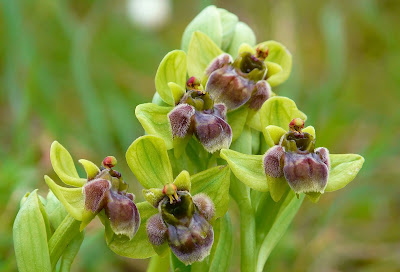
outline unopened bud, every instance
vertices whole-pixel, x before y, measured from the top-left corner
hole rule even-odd
[[[113,156],[108,156],[103,160],[102,165],[107,168],[111,168],[115,166],[117,163],[117,159]]]

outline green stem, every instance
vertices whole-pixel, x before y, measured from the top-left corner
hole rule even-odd
[[[167,254],[167,256],[162,257],[158,255],[151,257],[151,259],[147,269],[146,272],[167,272],[169,271],[170,261],[169,254]]]
[[[235,177],[231,175],[231,184],[230,191],[232,196],[235,200],[239,208],[240,216],[240,230],[241,252],[241,271],[255,271],[256,267],[256,226],[255,213],[253,208],[252,208],[249,189],[243,184]]]
[[[67,247],[70,243],[79,233],[79,229],[80,221],[75,220],[72,216],[68,214],[61,223],[56,230],[48,242],[50,258],[53,270],[54,269],[59,259],[64,252]]]
[[[70,243],[63,253],[61,261],[60,272],[68,272],[71,270],[71,266],[77,254],[84,239],[84,232],[79,232],[75,237]]]

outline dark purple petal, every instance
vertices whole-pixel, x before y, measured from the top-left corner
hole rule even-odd
[[[277,145],[269,149],[266,153],[263,160],[264,164],[265,174],[270,176],[274,178],[278,178],[283,176],[283,161],[285,153],[283,148],[281,146]]]
[[[323,193],[327,184],[328,178],[329,170],[326,164],[320,159],[319,155],[314,153],[304,154],[300,154],[289,152],[285,154],[284,166],[283,170],[285,177],[289,184],[292,189],[297,193],[303,193],[316,192]]]
[[[186,136],[190,127],[191,121],[191,119],[195,112],[195,108],[193,106],[186,104],[181,104],[177,106],[168,114],[168,116],[170,121],[172,132],[173,137],[178,137],[182,138]]]
[[[201,261],[210,254],[210,252],[213,242],[214,236],[213,229],[209,222],[197,213],[195,213],[190,222],[189,226],[181,225],[174,226],[172,225],[168,225],[168,242],[172,251],[178,259],[187,265]]]
[[[271,95],[271,88],[268,82],[264,80],[263,80],[256,82],[256,90],[252,95],[249,101],[249,108],[253,109],[257,111],[260,109],[263,104]]]
[[[215,103],[224,103],[229,111],[233,110],[238,108],[247,102],[250,98],[252,94],[255,89],[255,85],[254,81],[249,80],[239,75],[234,68],[230,66],[226,66],[213,72],[208,80],[206,87],[206,91],[209,92]]]
[[[167,228],[162,219],[162,218],[161,214],[157,214],[155,215],[154,215],[148,219],[146,228],[148,237],[150,242],[151,243],[156,246],[160,246],[164,243],[166,238]]]
[[[315,153],[319,155],[321,159],[321,161],[327,165],[328,169],[330,169],[330,163],[329,150],[327,148],[321,147],[316,149],[315,148]]]
[[[136,233],[140,225],[140,216],[136,206],[132,200],[127,196],[123,194],[111,191],[110,193],[105,210],[106,214],[110,221],[112,229],[114,233],[118,234],[127,235],[131,240]]]
[[[111,187],[111,185],[109,181],[104,179],[95,179],[91,181],[90,181],[83,186],[83,193],[85,197],[85,209],[92,212],[93,213],[97,213],[102,209],[103,209],[106,203],[106,196],[108,193]]]
[[[233,62],[233,61],[232,57],[228,54],[224,53],[214,59],[207,68],[206,71],[206,75],[210,77],[211,73],[221,68],[225,65]]]
[[[214,115],[215,115],[226,121],[227,115],[226,116],[227,112],[227,109],[225,105],[220,103],[221,104],[215,104],[214,107]]]
[[[194,117],[195,125],[195,134],[198,139],[204,147],[208,152],[212,153],[223,148],[229,148],[232,140],[232,132],[231,128],[228,123],[219,117],[211,114],[196,112]]]
[[[214,217],[215,213],[215,209],[214,205],[212,201],[206,194],[202,193],[192,196],[193,202],[199,211],[200,215],[201,215],[208,221],[209,221]]]

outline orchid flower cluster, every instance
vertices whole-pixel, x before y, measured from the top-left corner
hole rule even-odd
[[[152,103],[137,105],[135,113],[147,134],[134,141],[126,153],[126,161],[143,188],[143,202],[137,202],[117,169],[117,159],[112,156],[105,157],[100,167],[86,159],[79,160],[87,175],[83,177],[79,176],[71,155],[60,143],[54,141],[49,154],[54,171],[66,186],[60,185],[46,175],[44,179],[50,190],[46,200],[35,191],[25,196],[14,225],[14,239],[18,266],[21,271],[32,271],[32,263],[42,271],[53,271],[61,257],[61,267],[68,271],[82,241],[85,227],[97,216],[105,226],[105,237],[108,247],[118,255],[136,259],[151,258],[152,271],[160,271],[168,257],[173,271],[189,271],[196,268],[200,271],[229,271],[234,240],[229,212],[231,196],[238,206],[240,223],[241,271],[262,271],[270,253],[294,217],[306,196],[315,203],[325,193],[341,189],[356,177],[365,159],[357,154],[331,154],[326,147],[316,147],[316,133],[312,126],[305,127],[306,115],[298,109],[294,101],[276,94],[275,87],[285,82],[291,73],[292,57],[287,48],[276,41],[257,42],[253,31],[234,14],[214,6],[208,6],[187,26],[182,39],[182,49],[169,52],[160,63],[155,78],[156,91]]]

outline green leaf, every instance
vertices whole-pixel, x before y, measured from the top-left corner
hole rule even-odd
[[[195,195],[199,193],[203,193],[210,197],[214,204],[216,212],[215,214],[215,218],[221,217],[227,212],[229,204],[229,197],[230,175],[230,171],[228,167],[224,166],[217,166],[210,169],[201,172],[192,176],[191,179],[191,194]]]
[[[215,6],[212,5],[207,7],[198,14],[189,24],[186,28],[183,34],[181,46],[184,51],[187,52],[190,50],[190,43],[192,42],[193,36],[195,33],[200,31],[206,35],[220,48],[222,41],[222,32],[223,30],[221,24],[220,17],[220,13]]]
[[[161,138],[164,140],[168,150],[173,148],[173,143],[171,127],[168,116],[168,114],[174,107],[169,107],[159,106],[155,104],[151,103],[145,103],[137,106],[135,110],[135,114],[137,118],[145,130],[149,135],[153,135]]]
[[[66,184],[77,187],[82,187],[86,183],[86,179],[80,178],[78,174],[70,153],[59,143],[56,141],[54,141],[51,146],[50,155],[51,162],[54,170],[62,181]]]
[[[240,46],[244,43],[254,46],[256,42],[256,38],[254,33],[252,29],[246,24],[242,22],[238,22],[236,26],[233,37],[232,36],[232,41],[227,51],[233,58],[237,58]]]
[[[232,142],[234,142],[241,134],[245,125],[247,119],[249,108],[244,106],[245,107],[240,107],[240,108],[231,112],[228,112],[227,117],[228,122],[231,127],[232,131]]]
[[[77,220],[82,221],[82,215],[84,207],[84,197],[82,193],[82,188],[68,188],[57,185],[49,176],[45,176],[45,181],[50,189],[63,205],[70,215]]]
[[[47,219],[43,208],[37,194],[37,189],[31,193],[29,195],[16,216],[13,227],[13,237],[15,254],[18,268],[19,271],[30,271],[34,272],[39,271],[52,271],[48,246],[48,233],[46,223]]]
[[[213,249],[210,258],[210,265],[209,272],[224,272],[228,271],[231,263],[233,248],[233,238],[232,227],[230,217],[228,213],[227,213],[222,217],[218,221],[219,225],[214,227],[216,234],[217,232],[217,228],[219,228],[218,234],[219,233],[218,237],[215,237],[214,242]]]
[[[191,180],[189,172],[188,172],[185,170],[183,170],[175,179],[173,183],[177,186],[177,190],[180,191],[188,191],[188,193],[191,189]]]
[[[280,127],[273,125],[268,125],[263,131],[264,137],[267,144],[271,147],[275,145],[279,144],[281,138],[287,131]]]
[[[267,179],[264,171],[263,164],[263,155],[249,155],[226,149],[222,149],[220,154],[222,158],[227,161],[232,171],[239,180],[251,188],[260,191],[264,192],[268,190]]]
[[[80,159],[79,162],[80,163],[81,163],[85,170],[87,174],[87,179],[92,179],[96,177],[100,172],[100,169],[92,162],[84,159]]]
[[[266,41],[256,46],[267,46],[269,50],[269,54],[265,61],[268,62],[272,62],[278,64],[283,70],[277,73],[276,73],[267,79],[268,83],[273,87],[278,85],[284,82],[289,76],[291,72],[292,64],[292,57],[290,52],[282,44],[275,41]]]
[[[166,184],[173,182],[172,170],[165,143],[161,138],[149,135],[137,138],[128,149],[126,155],[127,162],[131,170],[143,187],[147,189],[152,188],[161,188]]]
[[[306,121],[306,115],[298,109],[294,101],[288,98],[284,97],[277,96],[269,99],[264,103],[260,110],[260,115],[261,127],[264,128],[270,125],[278,126],[286,130],[288,130],[289,123],[295,118],[300,118]]]
[[[219,15],[222,28],[222,40],[221,47],[223,51],[227,51],[228,48],[231,43],[233,37],[235,33],[236,25],[238,22],[238,18],[235,14],[231,13],[224,9],[218,8]]]
[[[328,183],[325,192],[329,192],[338,190],[344,187],[354,179],[362,167],[364,160],[362,156],[355,154],[331,154],[330,157],[331,164],[331,168],[329,174]]]
[[[178,50],[173,50],[166,55],[161,62],[156,73],[155,79],[155,83],[156,89],[160,96],[163,101],[172,106],[174,106],[177,101],[174,99],[180,94],[175,94],[175,97],[172,90],[168,84],[172,82],[178,85],[178,86],[185,87],[186,79],[187,64],[186,55],[184,51]],[[179,91],[179,89],[174,88],[175,91]],[[181,96],[184,94],[183,89],[182,90]]]
[[[296,214],[302,203],[304,198],[304,194],[302,194],[298,200],[294,192],[290,190],[286,197],[279,202],[274,205],[278,205],[274,207],[269,206],[269,213],[263,226],[262,232],[266,233],[261,243],[257,260],[257,272],[262,272],[265,264],[270,254],[274,248],[286,231],[291,222]],[[263,215],[268,211],[261,210]],[[273,210],[277,213],[276,215],[271,213]]]
[[[130,258],[138,259],[142,259],[151,257],[156,254],[151,243],[149,241],[147,235],[146,228],[147,220],[159,211],[147,202],[136,203],[141,219],[141,224],[138,231],[135,235],[130,241],[128,237],[121,235],[113,235],[111,241],[109,240],[107,241],[108,247],[118,255]]]
[[[222,54],[223,52],[208,36],[201,32],[196,31],[193,35],[189,46],[187,58],[188,58],[188,72],[189,76],[194,76],[201,79],[206,69],[213,59]]]

